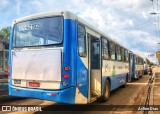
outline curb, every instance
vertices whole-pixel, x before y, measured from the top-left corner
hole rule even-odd
[[[150,106],[154,107],[154,92],[155,78],[155,73],[156,75],[155,71],[152,76],[150,81],[152,81],[151,86],[150,96],[149,105]],[[146,114],[154,114],[154,111],[148,111],[148,113]],[[150,83],[149,82],[149,84],[150,84]]]

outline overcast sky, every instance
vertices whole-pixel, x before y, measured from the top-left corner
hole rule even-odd
[[[134,52],[144,56],[148,56],[150,54],[154,54],[159,49],[157,44],[160,36],[160,28],[159,30],[160,24],[156,22],[160,19],[157,15],[153,15],[149,14],[154,11],[154,12],[158,12],[160,8],[157,8],[157,6],[160,6],[160,0],[157,4],[157,0],[153,0],[153,6],[151,0],[0,0],[0,29],[6,26],[10,26],[13,20],[21,17],[38,13],[54,11],[68,10],[76,14],[100,30],[104,32],[120,43]],[[154,59],[151,56],[150,59]]]

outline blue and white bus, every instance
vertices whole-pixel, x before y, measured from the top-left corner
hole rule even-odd
[[[144,73],[145,75],[148,74],[148,70],[150,61],[145,57],[143,58],[144,62]]]
[[[69,12],[65,11],[66,12],[53,12],[33,15],[18,19],[14,21],[12,26],[10,38],[9,57],[8,64],[9,90],[9,94],[13,96],[26,97],[41,99],[74,104],[77,103],[85,104],[93,101],[100,97],[105,102],[108,98],[111,91],[121,86],[125,86],[128,79],[129,71],[129,50],[124,47],[110,38],[75,15]]]
[[[130,57],[130,64],[131,62],[130,68],[131,80],[138,79],[141,77],[142,77],[142,76],[144,73],[144,63],[143,58],[132,52],[130,54],[131,59]]]

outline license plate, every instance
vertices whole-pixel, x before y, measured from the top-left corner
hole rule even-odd
[[[21,84],[21,80],[19,80],[15,79],[14,82],[14,84]]]
[[[40,87],[40,83],[38,82],[29,82],[29,86],[32,87]]]

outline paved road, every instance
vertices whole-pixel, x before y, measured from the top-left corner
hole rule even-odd
[[[143,77],[138,80],[127,84],[125,88],[123,88],[121,87],[111,92],[111,93],[110,97],[108,101],[104,103],[101,103],[97,101],[93,103],[92,104],[92,105],[96,105],[104,107],[105,106],[113,106],[118,105],[123,107],[127,107],[127,105],[144,105],[147,93],[148,85],[147,85],[149,77],[148,75],[144,75]],[[54,102],[41,100],[33,99],[18,99],[16,98],[12,99],[12,98],[10,99],[1,101],[0,104],[1,105],[35,105],[42,106],[42,112],[30,112],[31,113],[39,114],[43,113],[47,113],[49,114],[51,109],[54,108],[55,104],[60,104]],[[68,113],[69,114],[74,113],[85,114],[87,113],[92,114],[90,113],[97,114],[101,113],[110,114],[143,114],[143,112],[135,110],[133,111],[118,111],[117,112],[118,108],[116,106],[115,109],[116,111],[91,111],[92,109],[94,110],[94,108],[90,107],[84,111],[63,111],[55,111],[51,113],[54,114],[64,114]],[[8,113],[15,114],[19,114],[17,113],[19,112],[10,112]],[[28,114],[29,112],[25,112],[23,112],[23,113]],[[70,107],[68,108],[74,109],[74,107]],[[18,113],[21,114],[22,114],[22,111]],[[103,110],[105,108],[101,109]],[[3,113],[2,111],[1,113]]]

